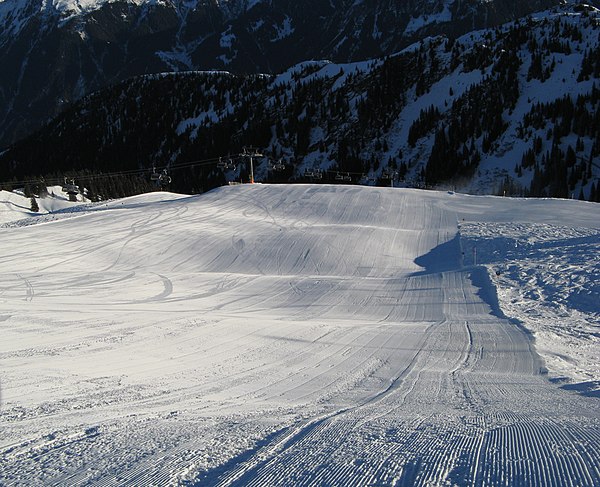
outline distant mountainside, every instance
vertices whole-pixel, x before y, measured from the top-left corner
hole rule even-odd
[[[4,147],[38,128],[74,101],[95,90],[136,75],[174,71],[225,69],[238,73],[279,72],[299,62],[311,59],[327,59],[337,62],[348,62],[391,54],[424,37],[443,34],[454,37],[475,29],[497,25],[556,4],[559,0],[532,0],[521,2],[505,0],[380,0],[376,2],[356,0],[228,0],[133,0],[129,1],[86,0],[2,0],[0,7],[0,147]]]
[[[235,75],[224,72],[193,72],[137,77],[82,99],[41,131],[0,154],[0,181],[35,174],[63,173],[70,170],[137,171],[154,167],[170,169],[173,191],[200,191],[232,179],[248,179],[247,164],[239,164],[235,170],[216,168],[217,157],[240,152],[244,146],[258,146],[274,161],[282,160],[286,169],[276,173],[265,158],[254,161],[258,181],[350,181],[371,184],[404,184],[412,186],[444,186],[473,192],[583,198],[597,201],[600,196],[600,12],[592,7],[557,7],[496,28],[471,33],[454,40],[439,36],[419,42],[393,56],[356,63],[337,64],[324,61],[304,62],[278,75]],[[198,162],[213,159],[212,165]]]

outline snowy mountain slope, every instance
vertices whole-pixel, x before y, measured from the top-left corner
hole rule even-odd
[[[21,220],[26,220],[31,223],[30,217],[34,216],[47,214],[79,206],[84,202],[90,202],[86,198],[81,195],[77,196],[78,202],[70,202],[68,195],[62,191],[62,186],[48,187],[48,196],[41,198],[34,196],[38,207],[38,211],[32,211],[32,206],[31,197],[27,197],[22,193],[9,192],[4,190],[0,191],[0,225],[12,223]]]
[[[224,183],[226,177],[213,170],[176,171],[189,162],[240,153],[243,146],[258,146],[274,160],[282,159],[288,166],[283,176],[270,172],[267,160],[257,161],[256,175],[260,180],[299,181],[310,171],[323,170],[330,183],[341,173],[350,173],[351,181],[390,184],[386,174],[407,185],[457,187],[476,193],[522,194],[600,200],[600,184],[600,17],[596,10],[567,6],[533,15],[527,19],[456,38],[432,37],[387,58],[353,63],[303,62],[276,76],[242,76],[221,72],[193,72],[136,78],[85,98],[39,133],[2,154],[0,161],[7,168],[3,180],[43,172],[90,168],[115,170],[116,161],[126,170],[168,165],[173,170],[175,190],[186,193]],[[226,174],[229,179],[247,177],[245,164],[239,164],[240,171]]]
[[[98,89],[133,76],[157,72],[223,68],[237,72],[277,72],[306,59],[333,59],[341,62],[389,54],[425,36],[443,32],[454,36],[474,29],[498,24],[556,4],[557,0],[533,0],[516,4],[507,0],[446,2],[390,0],[371,2],[336,0],[325,2],[315,0],[262,2],[201,0],[184,1],[144,0],[5,0],[0,3],[0,63],[4,68],[0,75],[0,147],[4,147],[32,132],[75,100]]]
[[[599,445],[598,398],[579,395],[548,381],[530,333],[504,317],[486,268],[468,262],[468,244],[476,242],[483,258],[495,255],[487,243],[492,232],[503,232],[508,225],[528,229],[532,244],[560,231],[582,239],[570,241],[573,267],[581,245],[599,245],[597,205],[574,201],[497,198],[401,189],[321,185],[247,185],[221,188],[198,197],[155,193],[88,207],[78,218],[3,230],[0,295],[2,394],[0,456],[0,479],[4,484],[49,483],[79,485],[84,483],[226,485],[473,484],[598,484]],[[492,242],[506,255],[512,269],[522,264],[510,240]],[[597,307],[590,311],[590,336],[572,335],[572,340],[597,340]],[[34,243],[44,240],[43,253]]]

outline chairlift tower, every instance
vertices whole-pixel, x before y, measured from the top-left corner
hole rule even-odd
[[[393,171],[385,170],[382,175],[382,179],[389,179],[390,181],[390,187],[394,188],[394,179],[398,176],[398,172],[394,170]]]
[[[245,147],[244,146],[242,155],[249,158],[250,164],[250,183],[253,184],[254,182],[253,157],[263,157],[263,154],[259,152],[257,148],[251,147]]]

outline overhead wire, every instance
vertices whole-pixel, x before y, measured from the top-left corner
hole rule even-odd
[[[237,153],[224,156],[180,162],[161,166],[160,169],[166,169],[170,172],[195,167],[199,167],[215,165],[223,159],[238,159],[248,155],[244,153]],[[146,174],[151,174],[156,171],[156,166],[151,167],[108,172],[100,172],[77,176],[78,179],[83,179],[87,181],[93,181],[125,176],[130,176]],[[66,176],[60,177],[43,177],[19,180],[12,180],[0,182],[0,187],[7,186],[23,186],[43,183],[49,186],[62,184],[68,179],[74,179],[68,174],[76,171],[65,171]],[[322,174],[344,174],[363,177],[367,177],[367,173],[363,172],[349,171],[334,169],[314,169],[313,167],[312,171],[318,171]],[[581,161],[590,163],[595,167],[600,167],[594,161],[586,161],[583,157],[578,157]],[[266,155],[261,158],[266,159],[270,162],[277,162],[277,159]],[[301,177],[311,177],[302,174]]]
[[[0,182],[0,186],[21,186],[43,183],[51,186],[53,182],[57,185],[63,184],[65,179],[74,179],[67,174],[78,172],[75,170],[65,171],[66,176],[60,177],[40,177],[28,179],[16,180],[11,180]],[[80,179],[91,180],[99,180],[122,176],[140,175],[154,172],[156,166],[152,167],[118,171],[93,173],[76,176]],[[220,158],[214,157],[212,158],[190,161],[186,161],[182,163],[160,166],[162,168],[168,168],[168,171],[188,168],[198,166],[206,166],[216,164]],[[237,157],[242,154],[236,154],[227,157]]]

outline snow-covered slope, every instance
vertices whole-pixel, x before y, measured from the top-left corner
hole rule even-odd
[[[568,265],[580,288],[590,293],[589,307],[572,306],[586,326],[559,327],[570,342],[588,343],[587,359],[571,370],[574,381],[598,352],[598,291],[593,280],[598,271],[598,205],[583,202],[480,197],[417,190],[321,185],[247,185],[222,188],[198,197],[156,193],[86,207],[78,216],[40,225],[5,228],[0,243],[2,288],[0,297],[2,408],[0,412],[0,481],[4,484],[52,484],[211,485],[507,485],[597,485],[600,481],[600,404],[591,384],[578,385],[583,395],[551,382],[553,362],[539,356],[520,306],[506,307],[503,285],[519,279],[540,295],[528,304],[543,313],[553,305],[555,288],[573,292],[571,283],[557,278],[552,266]],[[544,352],[571,353],[559,338],[544,342]],[[599,381],[598,370],[588,369],[586,382]],[[532,283],[522,277],[531,270],[543,278]],[[502,272],[492,280],[487,267],[494,265]],[[536,269],[535,258],[542,259],[549,270]],[[569,250],[553,258],[552,248]],[[583,251],[591,252],[585,263],[578,258]],[[473,245],[481,262],[472,261]],[[560,306],[582,301],[565,299]]]
[[[39,220],[31,220],[30,217],[40,215],[47,215],[60,213],[65,210],[69,211],[80,208],[82,204],[89,201],[82,195],[77,195],[77,202],[69,201],[68,195],[63,191],[61,186],[48,187],[48,195],[42,198],[34,196],[37,206],[37,210],[33,211],[31,197],[27,197],[21,192],[0,191],[0,225],[5,224],[15,224],[19,221],[23,224],[30,224]]]

